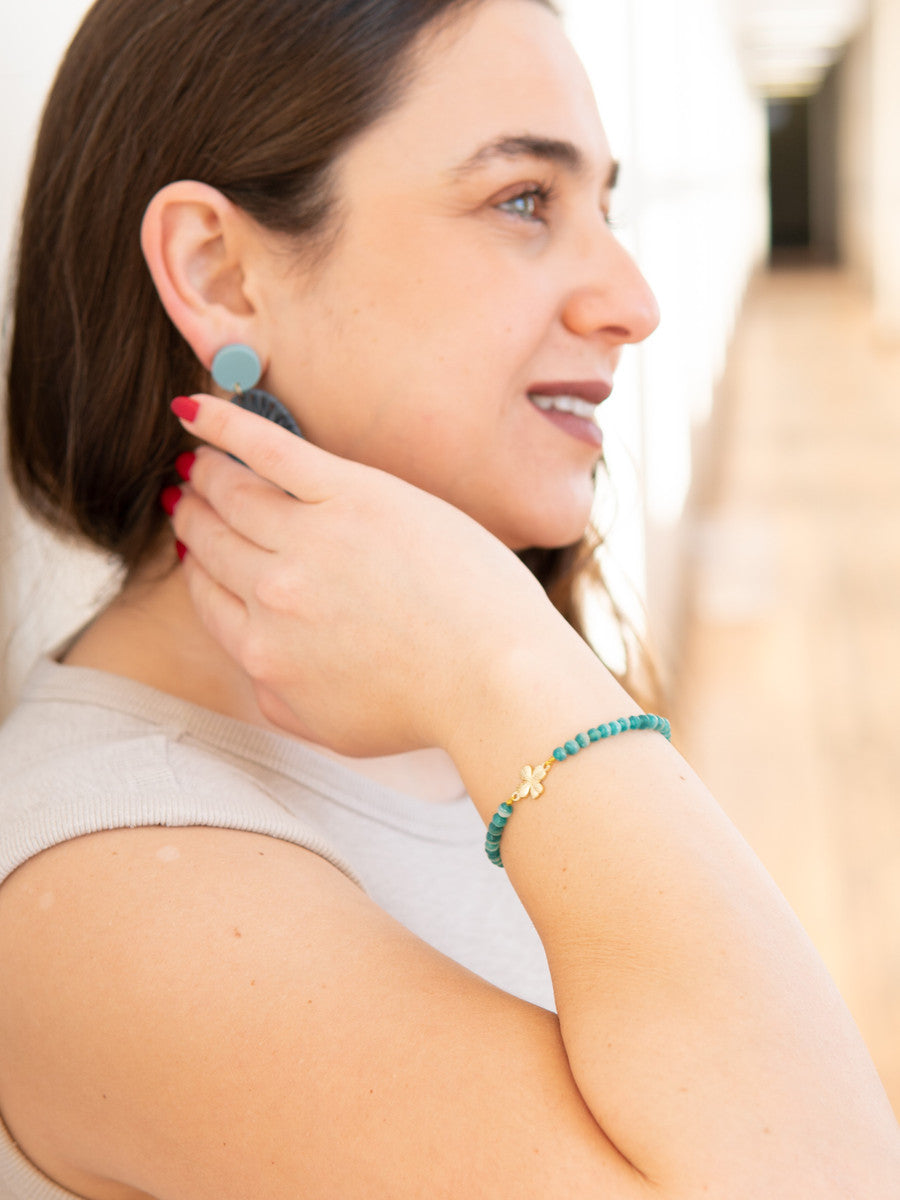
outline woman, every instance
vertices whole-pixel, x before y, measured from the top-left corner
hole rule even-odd
[[[129,574],[120,597],[53,662],[41,663],[1,738],[6,798],[0,900],[0,1097],[4,1196],[113,1198],[344,1197],[889,1197],[898,1177],[898,1130],[860,1039],[818,960],[764,872],[682,761],[654,728],[636,729],[551,765],[551,748],[636,709],[510,550],[552,550],[574,544],[587,524],[601,439],[587,416],[608,393],[622,345],[647,337],[657,321],[653,297],[605,223],[615,170],[586,80],[550,8],[537,0],[324,1],[101,0],[71,48],[47,111],[26,206],[10,374],[10,445],[19,488],[35,510],[119,554]],[[304,441],[222,399],[206,393],[214,357],[235,344],[254,349],[265,386],[301,425]],[[493,825],[487,861],[484,828],[513,788],[523,797]],[[155,499],[163,484],[179,555]]]

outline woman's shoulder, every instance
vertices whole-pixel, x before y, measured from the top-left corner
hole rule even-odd
[[[285,807],[274,784],[278,740],[121,677],[41,659],[26,682],[19,702],[0,730],[0,773],[5,783],[0,805],[0,882],[21,863],[56,844],[91,833],[143,826],[206,826],[264,834],[293,842],[326,858],[352,879],[356,877],[305,812]]]

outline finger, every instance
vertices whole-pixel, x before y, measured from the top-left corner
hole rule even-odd
[[[297,499],[221,452],[207,447],[199,447],[189,474],[191,491],[205,501],[231,529],[250,542],[267,550],[275,550],[283,543],[285,530],[291,518],[302,506]]]
[[[326,499],[339,491],[343,460],[320,449],[260,416],[206,394],[197,394],[191,397],[178,397],[171,407],[187,430],[200,439],[238,458],[255,472],[297,498],[310,502]]]
[[[247,539],[230,527],[204,499],[187,486],[171,517],[176,538],[187,547],[191,558],[202,567],[206,575],[246,605],[255,592],[256,582],[272,558],[270,551]]]
[[[204,626],[232,659],[241,664],[249,635],[249,614],[242,600],[210,576],[195,555],[188,551],[182,564],[192,602]]]

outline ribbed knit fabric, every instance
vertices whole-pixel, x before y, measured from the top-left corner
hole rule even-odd
[[[429,804],[387,789],[288,738],[210,712],[124,678],[43,660],[28,679],[19,704],[0,730],[0,883],[20,864],[50,846],[95,831],[146,825],[211,826],[264,834],[300,845],[323,857],[365,889],[375,902],[428,943],[507,992],[552,1009],[551,983],[541,942],[503,872],[496,871],[483,854],[484,827],[468,798],[448,804]],[[73,1194],[49,1182],[21,1153],[5,1129],[0,1126],[0,1200],[70,1200]]]

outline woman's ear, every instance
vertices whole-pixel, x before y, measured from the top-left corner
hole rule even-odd
[[[167,313],[207,370],[215,354],[225,344],[240,342],[252,345],[263,360],[267,349],[260,344],[261,327],[255,302],[251,247],[252,224],[249,218],[216,189],[197,181],[178,181],[164,187],[153,197],[144,214],[141,230],[142,250],[157,291]]]

